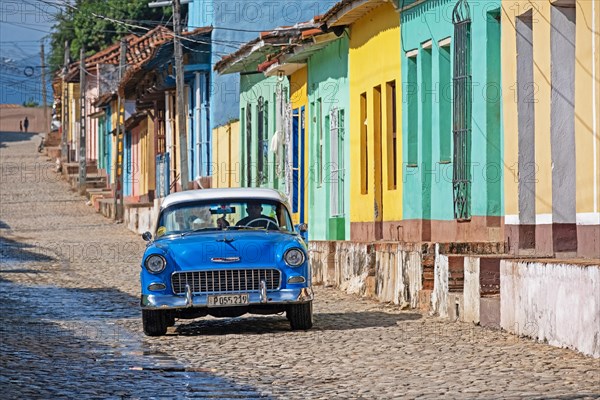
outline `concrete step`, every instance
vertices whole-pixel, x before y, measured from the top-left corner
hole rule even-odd
[[[79,173],[79,163],[77,162],[71,162],[69,163],[63,163],[63,173],[66,174],[70,175],[74,175]],[[98,169],[95,161],[91,162],[88,162],[86,166],[86,172],[88,175],[98,173]]]
[[[61,142],[62,140],[61,133],[57,131],[53,131],[53,132],[48,133],[45,138],[45,147],[59,147],[60,149]]]
[[[61,148],[60,146],[54,147],[53,146],[49,147],[45,146],[46,155],[47,155],[49,159],[53,161],[61,157]]]
[[[95,176],[94,175],[86,177],[86,190],[90,188],[101,189],[107,189],[107,177],[103,176]],[[72,188],[79,188],[79,175],[70,175],[68,180]]]

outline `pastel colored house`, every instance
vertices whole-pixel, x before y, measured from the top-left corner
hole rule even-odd
[[[309,106],[313,134],[309,136],[309,216],[309,240],[350,240],[350,222],[349,213],[351,200],[350,191],[350,142],[349,138],[350,126],[349,112],[350,108],[348,66],[349,43],[348,34],[344,30],[339,38],[336,33],[317,35],[312,38],[316,43],[307,43],[293,51],[297,55],[307,53]]]
[[[599,113],[600,73],[599,48],[600,4],[596,1],[565,0],[544,2],[502,1],[502,33],[504,130],[505,134],[504,169],[504,189],[506,201],[505,236],[511,254],[549,256],[555,255],[600,258],[600,160]]]
[[[309,240],[342,240],[350,238],[349,199],[350,171],[346,163],[350,156],[348,135],[349,125],[348,43],[348,37],[344,29],[328,32],[313,28],[303,32],[291,44],[272,56],[262,67],[267,75],[290,75],[292,119],[291,161],[292,182],[290,195],[293,209],[296,205],[300,211],[300,221],[309,223]],[[304,220],[302,212],[308,213]],[[322,22],[317,17],[314,22]]]
[[[206,108],[210,133],[201,140],[206,149],[213,149],[213,136],[219,135],[215,129],[239,119],[240,82],[242,77],[238,74],[219,74],[214,68],[224,55],[230,54],[242,44],[256,37],[255,29],[267,29],[274,26],[293,25],[300,21],[304,21],[322,13],[334,2],[330,0],[316,0],[309,3],[298,1],[278,0],[261,3],[251,0],[242,0],[233,2],[229,0],[192,0],[188,5],[188,30],[209,26],[213,28],[208,42],[209,69],[202,68],[201,82],[207,82],[207,86],[203,89],[203,96],[207,97]],[[206,186],[210,185],[210,177],[221,173],[210,169],[214,166],[211,153],[209,151],[207,161],[201,168],[201,175],[207,177],[201,181]],[[243,175],[242,171],[235,171],[233,175]],[[243,26],[252,26],[257,28],[247,29]]]
[[[417,242],[496,242],[502,240],[502,123],[500,38],[501,32],[499,1],[476,2],[443,0],[414,4],[401,11],[402,41],[401,45],[403,90],[402,105],[402,141],[403,221],[399,225],[403,233],[401,240]]]
[[[290,201],[294,223],[308,223],[307,201],[308,197],[307,179],[308,175],[308,137],[306,117],[308,110],[307,83],[307,69],[305,63],[289,63],[280,61],[280,49],[302,38],[303,33],[316,29],[317,25],[314,20],[264,32],[257,38],[247,43],[235,52],[225,57],[216,66],[216,70],[225,74],[240,72],[241,77],[240,92],[240,181],[242,186],[251,187],[270,187],[286,192]]]
[[[402,143],[400,139],[401,117],[400,20],[394,4],[384,0],[360,1],[343,0],[339,2],[324,15],[323,20],[329,30],[348,28],[349,42],[348,60],[349,110],[347,117],[349,125],[349,156],[347,164],[350,170],[350,187],[348,196],[351,200],[348,208],[350,220],[350,237],[353,241],[402,240],[399,222],[402,218],[402,200],[403,186],[401,173],[402,157]]]

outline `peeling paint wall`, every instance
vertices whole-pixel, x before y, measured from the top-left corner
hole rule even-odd
[[[600,265],[580,265],[502,260],[500,264],[501,320],[501,327],[514,334],[528,336],[555,346],[572,348],[592,357],[600,357]]]
[[[476,324],[480,323],[480,259],[476,257],[465,257],[464,262],[464,267],[465,271],[464,278],[464,304],[462,319],[467,322],[472,322]]]
[[[152,232],[154,223],[154,207],[125,207],[124,216],[124,220],[129,230],[141,234],[147,231]]]
[[[439,246],[436,246],[434,273],[434,288],[431,297],[431,313],[443,318],[448,317],[448,264],[448,257],[439,253]]]
[[[332,241],[309,241],[309,248],[311,258],[314,283],[338,288],[350,294],[355,294],[365,297],[370,297],[382,302],[390,302],[405,308],[418,306],[418,297],[422,287],[421,251],[419,247],[396,243],[371,243]]]

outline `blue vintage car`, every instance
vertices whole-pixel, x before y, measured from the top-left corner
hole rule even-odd
[[[285,312],[293,330],[304,330],[312,328],[312,300],[311,271],[305,242],[298,230],[293,227],[288,204],[283,194],[272,189],[242,188],[238,189],[209,189],[180,192],[167,196],[162,204],[153,236],[149,231],[142,236],[148,243],[141,264],[141,300],[143,328],[146,335],[155,336],[164,335],[168,327],[175,325],[175,319],[190,319],[210,315],[217,317],[237,317],[246,313],[271,314]]]

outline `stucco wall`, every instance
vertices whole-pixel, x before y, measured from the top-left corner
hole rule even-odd
[[[227,187],[240,187],[240,148],[239,144],[240,134],[240,123],[237,121],[217,128],[213,130],[213,141],[212,145],[213,159],[213,168],[212,187],[218,188]]]
[[[402,146],[400,136],[402,100],[401,87],[400,50],[400,18],[391,4],[387,3],[368,13],[351,25],[350,30],[349,69],[350,97],[350,148],[355,150],[350,153],[350,167],[353,178],[351,182],[350,195],[352,199],[350,214],[352,225],[352,236],[362,227],[354,223],[372,223],[376,221],[396,221],[402,218],[402,180],[401,176],[402,154]],[[392,162],[389,155],[386,137],[388,123],[386,112],[387,107],[386,84],[392,81],[396,81],[397,115],[397,141],[396,145],[397,159],[397,185],[395,189],[388,189],[388,164]],[[381,90],[381,143],[376,144],[373,135],[375,127],[374,108],[374,88],[379,86]],[[368,149],[368,182],[366,193],[361,192],[361,149]],[[367,121],[360,121],[361,93],[366,93],[367,101]],[[361,144],[361,126],[367,124],[367,147]],[[368,234],[362,236],[362,240],[372,240]],[[381,170],[377,170],[375,164],[381,164]],[[379,153],[374,147],[381,145]]]
[[[501,293],[501,327],[514,334],[525,335],[555,346],[572,348],[591,356],[600,357],[600,265],[586,265],[502,260],[500,265]]]
[[[350,207],[350,197],[349,193],[350,181],[349,111],[348,60],[348,39],[345,35],[310,57],[308,61],[308,92],[310,108],[311,122],[315,116],[313,126],[320,122],[323,135],[323,157],[322,164],[319,163],[319,141],[318,134],[309,135],[309,175],[308,179],[309,189],[309,205],[308,209],[310,226],[309,233],[310,240],[321,240],[350,239],[350,219],[348,215]],[[330,231],[328,222],[331,217],[331,185],[338,183],[330,171],[344,167],[343,177],[344,189],[339,195],[344,201],[344,237],[335,237]],[[333,109],[344,110],[344,122],[343,131],[345,135],[343,154],[338,155],[338,160],[344,160],[344,165],[333,164],[330,158],[331,142],[329,126],[326,126],[327,117]],[[321,100],[321,121],[317,120],[317,104]],[[319,181],[318,168],[322,169],[322,181]]]
[[[154,206],[144,206],[142,207],[125,207],[124,220],[128,228],[133,232],[141,234],[147,231],[152,232],[153,228],[155,211]]]
[[[309,248],[313,272],[313,283],[336,287],[348,293],[377,299],[378,301],[394,303],[402,307],[417,308],[422,284],[421,252],[418,246],[390,242],[374,243],[365,243],[338,241],[309,241]]]
[[[448,317],[448,292],[449,294],[448,285],[449,265],[447,256],[439,253],[438,247],[436,244],[434,271],[434,288],[431,297],[431,310],[433,314],[443,318]]]
[[[270,146],[274,134],[276,130],[276,116],[277,110],[275,96],[279,84],[284,91],[289,91],[289,83],[287,78],[278,83],[277,77],[266,77],[262,74],[250,74],[241,76],[238,116],[240,120],[239,125],[239,155],[235,169],[237,186],[269,187],[280,190],[284,189],[285,180],[281,169],[277,169],[275,164],[276,160],[275,154],[268,149],[268,164],[265,168],[267,173],[265,180],[259,182],[257,178],[258,156],[258,114],[257,110],[258,100],[261,96],[266,103],[265,111],[267,116],[265,127]],[[249,144],[247,134],[247,110],[249,106],[251,111],[251,138]],[[252,171],[251,186],[247,181],[247,171],[250,167]],[[251,154],[251,161],[248,160],[248,150]]]
[[[464,266],[464,284],[463,321],[472,322],[476,324],[480,323],[480,259],[476,257],[465,257]]]
[[[403,220],[427,220],[450,221],[454,219],[452,139],[452,107],[442,107],[445,102],[454,103],[452,80],[455,47],[454,28],[451,16],[456,0],[426,1],[403,13],[401,17],[401,44],[403,95],[403,151],[402,178],[404,183]],[[500,1],[470,2],[471,34],[472,113],[469,162],[472,186],[470,197],[472,216],[501,216],[503,211],[502,184],[501,92],[500,55],[500,25],[495,18],[499,13]],[[417,113],[410,111],[407,103],[410,92],[415,96]],[[416,60],[415,82],[409,79],[410,68],[409,59]],[[454,240],[450,235],[444,238],[424,240]],[[408,138],[416,132],[416,141]]]
[[[583,257],[597,257],[600,252],[600,113],[599,101],[600,89],[600,37],[597,33],[600,25],[600,6],[597,1],[576,0],[539,2],[502,0],[502,89],[505,150],[504,155],[504,189],[506,201],[506,232],[513,254],[519,251],[519,242],[524,242],[519,236],[526,235],[534,237],[536,255],[551,254],[556,251],[569,251]],[[521,49],[517,46],[520,28],[519,19],[528,15],[532,18],[531,44],[534,64],[532,78],[519,79]],[[535,107],[535,114],[529,124],[534,126],[533,142],[520,140],[525,126],[521,121],[529,118],[531,106],[521,110],[526,116],[519,115],[520,102],[515,96],[519,90],[523,90],[522,84],[530,87],[529,100]],[[575,26],[568,22],[557,6],[573,5],[569,13],[574,14]],[[531,225],[529,232],[523,228],[527,225]]]

